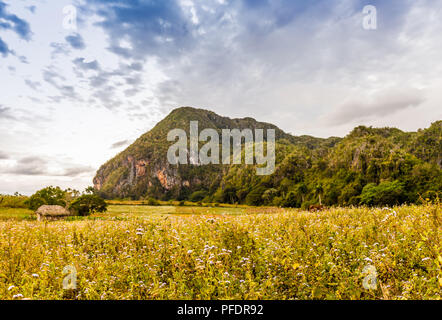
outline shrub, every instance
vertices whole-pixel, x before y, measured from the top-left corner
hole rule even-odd
[[[157,200],[151,197],[149,197],[146,203],[147,205],[152,206],[159,206],[160,204]]]
[[[83,216],[87,216],[95,212],[107,212],[107,205],[105,201],[100,197],[96,195],[86,194],[88,195],[83,195],[76,199],[70,204],[69,209],[76,215]]]
[[[27,206],[26,202],[28,198],[28,197],[21,195],[18,194],[14,195],[0,195],[0,207],[15,208],[26,208]]]
[[[263,193],[262,198],[266,204],[271,204],[274,198],[278,193],[278,190],[274,188],[270,188]]]
[[[291,191],[291,192],[288,193],[286,197],[283,201],[283,206],[285,207],[294,208],[299,207],[298,197],[297,197],[296,193]]]
[[[223,203],[228,203],[233,204],[238,201],[238,197],[237,196],[235,187],[227,187],[223,189],[222,190],[220,200]]]
[[[372,206],[390,205],[391,206],[403,203],[404,199],[404,195],[403,184],[396,180],[392,182],[388,181],[383,182],[378,185],[372,183],[368,184],[363,188],[362,193],[360,197],[360,202],[365,205]]]
[[[201,190],[199,191],[193,192],[189,198],[190,201],[193,202],[198,202],[203,200],[207,195],[207,191]]]
[[[258,206],[263,204],[263,200],[262,197],[267,188],[261,186],[254,189],[247,195],[246,200],[246,204],[252,206]]]
[[[284,201],[282,197],[275,197],[272,202],[272,205],[278,207],[282,206],[283,205],[283,201]]]
[[[301,204],[301,209],[304,210],[308,210],[311,205],[315,205],[319,204],[315,201],[313,200],[309,200],[311,201],[306,201]]]

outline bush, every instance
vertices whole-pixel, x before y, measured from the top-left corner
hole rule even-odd
[[[261,186],[254,189],[247,195],[246,200],[246,204],[252,206],[258,206],[263,204],[263,199],[262,197],[267,188]]]
[[[107,205],[105,201],[100,197],[96,195],[86,194],[88,195],[83,195],[76,199],[70,204],[69,209],[76,215],[83,216],[87,216],[95,212],[107,212]]]
[[[180,202],[179,200],[178,206],[184,206],[185,204],[185,203],[182,199]]]
[[[311,201],[306,201],[301,204],[301,209],[304,210],[309,210],[309,208],[311,205],[315,205],[319,204],[315,201],[313,200]]]
[[[238,201],[238,197],[237,196],[235,187],[225,187],[224,189],[220,189],[221,191],[219,195],[217,197],[217,201],[219,201],[223,203],[226,203],[233,204]]]
[[[300,206],[296,193],[291,191],[291,192],[288,193],[286,197],[283,201],[283,206],[286,207],[292,208],[296,208]]]
[[[65,196],[66,198],[66,192],[61,189],[62,188],[49,186],[45,188],[38,191],[34,194],[25,202],[29,209],[36,211],[40,206],[45,205],[59,205],[65,207],[66,205]]]
[[[146,203],[147,205],[152,206],[159,206],[160,204],[157,200],[151,197],[149,197]]]
[[[275,197],[272,202],[272,205],[278,207],[282,206],[283,204],[284,199],[281,197]]]
[[[263,199],[265,204],[271,204],[274,198],[278,193],[278,190],[274,188],[270,188],[263,193],[262,198]]]
[[[27,208],[27,206],[26,202],[28,199],[28,197],[21,195],[18,194],[14,195],[0,195],[0,207],[15,208]]]
[[[193,202],[199,202],[203,200],[207,195],[207,191],[201,190],[193,193],[192,194],[189,198],[190,201]]]
[[[363,188],[362,193],[360,197],[360,203],[365,205],[372,206],[378,206],[387,205],[391,206],[403,203],[404,201],[404,191],[403,184],[396,180],[392,182],[388,181],[383,182],[378,185],[372,183],[368,184]]]

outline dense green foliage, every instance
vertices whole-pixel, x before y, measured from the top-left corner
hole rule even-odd
[[[189,198],[190,201],[194,202],[198,202],[203,200],[207,195],[208,194],[207,191],[203,190],[193,192]]]
[[[377,206],[385,204],[390,204],[395,203],[399,204],[405,201],[404,186],[401,182],[397,181],[391,182],[387,181],[381,182],[378,186],[374,183],[367,184],[363,189],[361,196],[361,203],[365,205],[373,206]]]
[[[65,191],[58,187],[50,186],[45,188],[38,191],[29,198],[26,202],[29,208],[30,209],[36,211],[41,205],[55,205],[66,206],[66,191]]]
[[[107,205],[105,201],[100,197],[96,195],[92,194],[85,194],[77,198],[72,201],[69,207],[69,210],[79,216],[87,216],[93,213],[97,212],[101,213],[107,211]]]
[[[27,208],[28,206],[26,202],[28,199],[28,197],[16,193],[15,195],[0,195],[0,207],[7,208]]]
[[[246,203],[305,208],[309,205],[321,202],[327,206],[338,205],[368,205],[372,206],[393,205],[405,203],[416,203],[420,197],[434,199],[442,190],[442,173],[441,169],[442,149],[436,152],[432,148],[431,157],[419,158],[419,154],[413,154],[415,136],[425,134],[426,130],[413,134],[405,133],[396,129],[378,129],[358,127],[349,135],[336,144],[333,148],[322,148],[310,149],[297,146],[280,162],[274,174],[266,177],[257,177],[244,166],[232,169],[223,178],[224,190],[214,195],[221,200],[225,191],[246,194]],[[431,140],[426,133],[430,147],[440,147],[442,128],[442,122],[436,122],[428,130],[433,134]],[[264,190],[278,190],[270,195],[266,194],[259,198]]]
[[[415,132],[406,132],[393,128],[374,128],[362,126],[356,128],[344,138],[333,138],[324,139],[305,136],[298,137],[292,136],[269,124],[257,122],[251,118],[233,119],[221,117],[210,111],[191,108],[180,108],[175,110],[154,128],[121,153],[100,168],[94,180],[97,192],[105,198],[126,198],[139,199],[153,197],[163,200],[169,199],[256,205],[269,205],[306,208],[311,204],[338,205],[342,206],[363,204],[372,206],[391,205],[406,203],[416,203],[420,197],[433,199],[442,192],[442,121],[435,122],[429,128]],[[211,165],[201,166],[185,165],[175,166],[168,164],[166,155],[168,147],[173,143],[165,140],[170,129],[181,128],[188,132],[190,120],[199,120],[199,128],[214,128],[219,131],[223,128],[260,128],[265,129],[272,128],[276,130],[276,170],[271,176],[257,176],[253,165]]]
[[[156,206],[160,205],[159,201],[158,201],[155,199],[151,197],[147,199],[147,203],[146,204],[150,206]]]

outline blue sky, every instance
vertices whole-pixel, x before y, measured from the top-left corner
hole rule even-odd
[[[89,185],[97,168],[178,106],[191,106],[209,109],[229,117],[253,117],[261,121],[271,122],[296,135],[307,134],[324,137],[335,135],[344,136],[356,125],[393,126],[406,130],[418,130],[442,118],[441,76],[442,72],[442,0],[345,0],[341,1],[319,0],[302,1],[284,0],[161,0],[81,0],[76,1],[58,0],[0,0],[0,193],[30,193],[49,184],[82,189]],[[363,7],[372,4],[377,10],[377,30],[363,29]],[[72,18],[72,7],[77,15]]]

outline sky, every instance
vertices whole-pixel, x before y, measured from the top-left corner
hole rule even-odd
[[[187,106],[208,109],[224,116],[239,118],[248,117],[275,124],[285,131],[297,135],[307,134],[320,137],[345,136],[357,125],[396,127],[409,132],[428,127],[442,116],[442,0],[122,0],[0,0],[0,193],[30,194],[48,185],[83,189],[92,184],[92,179],[99,166],[123,150],[139,136],[149,130],[176,107]]]

